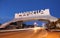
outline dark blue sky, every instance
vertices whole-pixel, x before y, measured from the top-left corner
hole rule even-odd
[[[0,23],[1,23],[5,22],[14,18],[14,14],[17,13],[27,11],[37,10],[46,9],[50,9],[51,15],[56,16],[54,17],[60,18],[60,0],[0,0]]]

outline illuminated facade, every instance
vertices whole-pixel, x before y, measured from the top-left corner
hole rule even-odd
[[[28,17],[39,16],[50,15],[49,9],[44,9],[46,10],[43,10],[39,11],[41,10],[33,11],[25,12],[21,13],[17,13],[15,14],[15,18],[21,18]]]

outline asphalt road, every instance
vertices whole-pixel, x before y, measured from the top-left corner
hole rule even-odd
[[[0,38],[60,38],[60,32],[51,32],[43,30],[37,30],[37,32],[36,32],[33,30],[25,30],[27,31],[22,31],[12,32],[8,32],[0,33]]]

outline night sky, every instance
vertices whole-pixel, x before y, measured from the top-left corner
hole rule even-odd
[[[13,19],[14,17],[15,12],[16,13],[28,11],[38,10],[45,9],[50,9],[50,13],[51,15],[56,17],[59,18],[60,18],[60,0],[0,0],[0,23],[3,23]]]

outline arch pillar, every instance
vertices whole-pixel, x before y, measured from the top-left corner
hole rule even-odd
[[[17,21],[17,24],[18,28],[22,28],[23,24],[22,26],[23,21]]]

